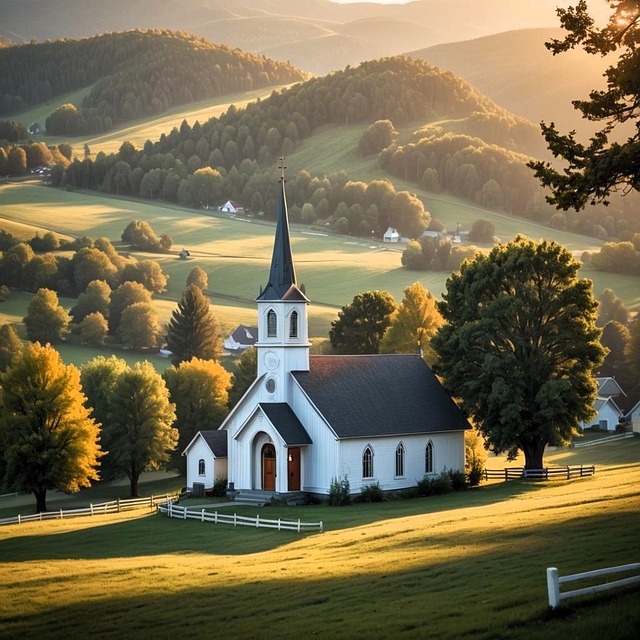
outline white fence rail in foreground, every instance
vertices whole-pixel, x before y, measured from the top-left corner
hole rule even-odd
[[[625,572],[640,572],[640,563],[624,565],[559,577],[558,569],[554,567],[547,568],[547,581],[549,604],[550,608],[556,608],[561,600],[573,597],[595,593],[635,583],[640,581],[640,575],[633,576],[614,581],[561,593],[559,585],[579,580],[598,577],[609,574]]]
[[[316,530],[323,533],[323,522],[307,523],[300,520],[294,521],[279,519],[267,519],[259,516],[253,517],[240,516],[236,514],[221,514],[216,511],[208,512],[204,509],[196,510],[170,503],[166,504],[157,504],[158,513],[166,514],[170,517],[181,519],[192,519],[219,524],[230,524],[234,526],[251,526],[257,528],[268,528],[300,532]]]
[[[630,438],[634,438],[634,432],[627,432],[629,433],[624,433],[585,442],[579,442],[572,445],[575,448],[593,446],[619,440]]]
[[[44,512],[24,516],[20,515],[8,518],[0,519],[0,525],[5,524],[20,524],[30,522],[57,519],[61,519],[84,516],[92,516],[101,514],[114,513],[120,512],[124,510],[147,507],[152,508],[156,507],[159,503],[166,503],[177,498],[179,494],[164,494],[159,496],[152,496],[143,498],[121,499],[98,504],[91,504],[86,508],[67,510],[63,510]]]

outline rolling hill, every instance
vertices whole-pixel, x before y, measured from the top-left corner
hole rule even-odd
[[[442,43],[474,38],[512,29],[557,26],[556,0],[538,0],[521,7],[511,0],[484,0],[481,11],[477,10],[477,0],[421,0],[401,5],[382,5],[373,3],[337,4],[328,0],[185,0],[87,0],[0,0],[0,37],[15,42],[50,39],[87,37],[106,32],[122,31],[138,28],[183,30],[219,43],[290,61],[299,68],[319,74],[382,56],[396,54]],[[606,6],[593,8],[600,15],[606,11]]]
[[[586,98],[591,90],[606,86],[602,75],[608,64],[607,59],[587,54],[580,50],[573,50],[554,57],[543,44],[553,38],[562,38],[563,30],[541,28],[506,32],[466,41],[443,44],[412,52],[408,54],[462,77],[496,102],[510,111],[534,121],[555,122],[561,130],[575,128],[579,121],[579,129],[590,133],[596,129],[585,121],[580,121],[580,114],[573,107],[571,100]]]

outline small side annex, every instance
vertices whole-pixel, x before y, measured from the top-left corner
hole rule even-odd
[[[227,432],[217,430],[206,430],[198,432],[187,446],[182,454],[187,459],[187,489],[192,492],[194,482],[203,484],[205,491],[213,488],[216,479],[227,477],[228,463]]]

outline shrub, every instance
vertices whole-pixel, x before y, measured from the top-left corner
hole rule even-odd
[[[215,497],[226,497],[227,486],[228,482],[227,477],[219,477],[215,479],[212,491],[212,495]]]
[[[449,471],[445,468],[437,477],[432,480],[432,495],[438,495],[445,494],[451,492],[453,489],[453,484],[451,476]]]
[[[384,498],[384,495],[380,487],[378,482],[376,482],[371,484],[364,486],[358,498],[358,502],[372,503],[377,502],[382,502]]]
[[[341,478],[334,478],[331,482],[329,494],[329,504],[332,506],[344,506],[350,504],[350,484],[347,476],[346,475]]]
[[[477,431],[473,430],[465,433],[465,470],[468,486],[474,487],[479,485],[483,475],[483,471],[486,460],[486,451],[483,446]]]
[[[448,474],[450,478],[453,491],[463,491],[467,489],[467,484],[465,478],[465,473],[461,471],[457,470],[449,470]]]
[[[6,285],[2,284],[1,286],[0,284],[0,302],[3,302],[7,300],[11,295],[11,290]]]

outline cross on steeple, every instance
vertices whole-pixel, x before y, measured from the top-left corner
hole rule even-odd
[[[284,163],[286,158],[284,157],[280,157],[279,160],[279,168],[281,172],[281,174],[280,178],[283,182],[285,179],[285,169],[287,168]]]

